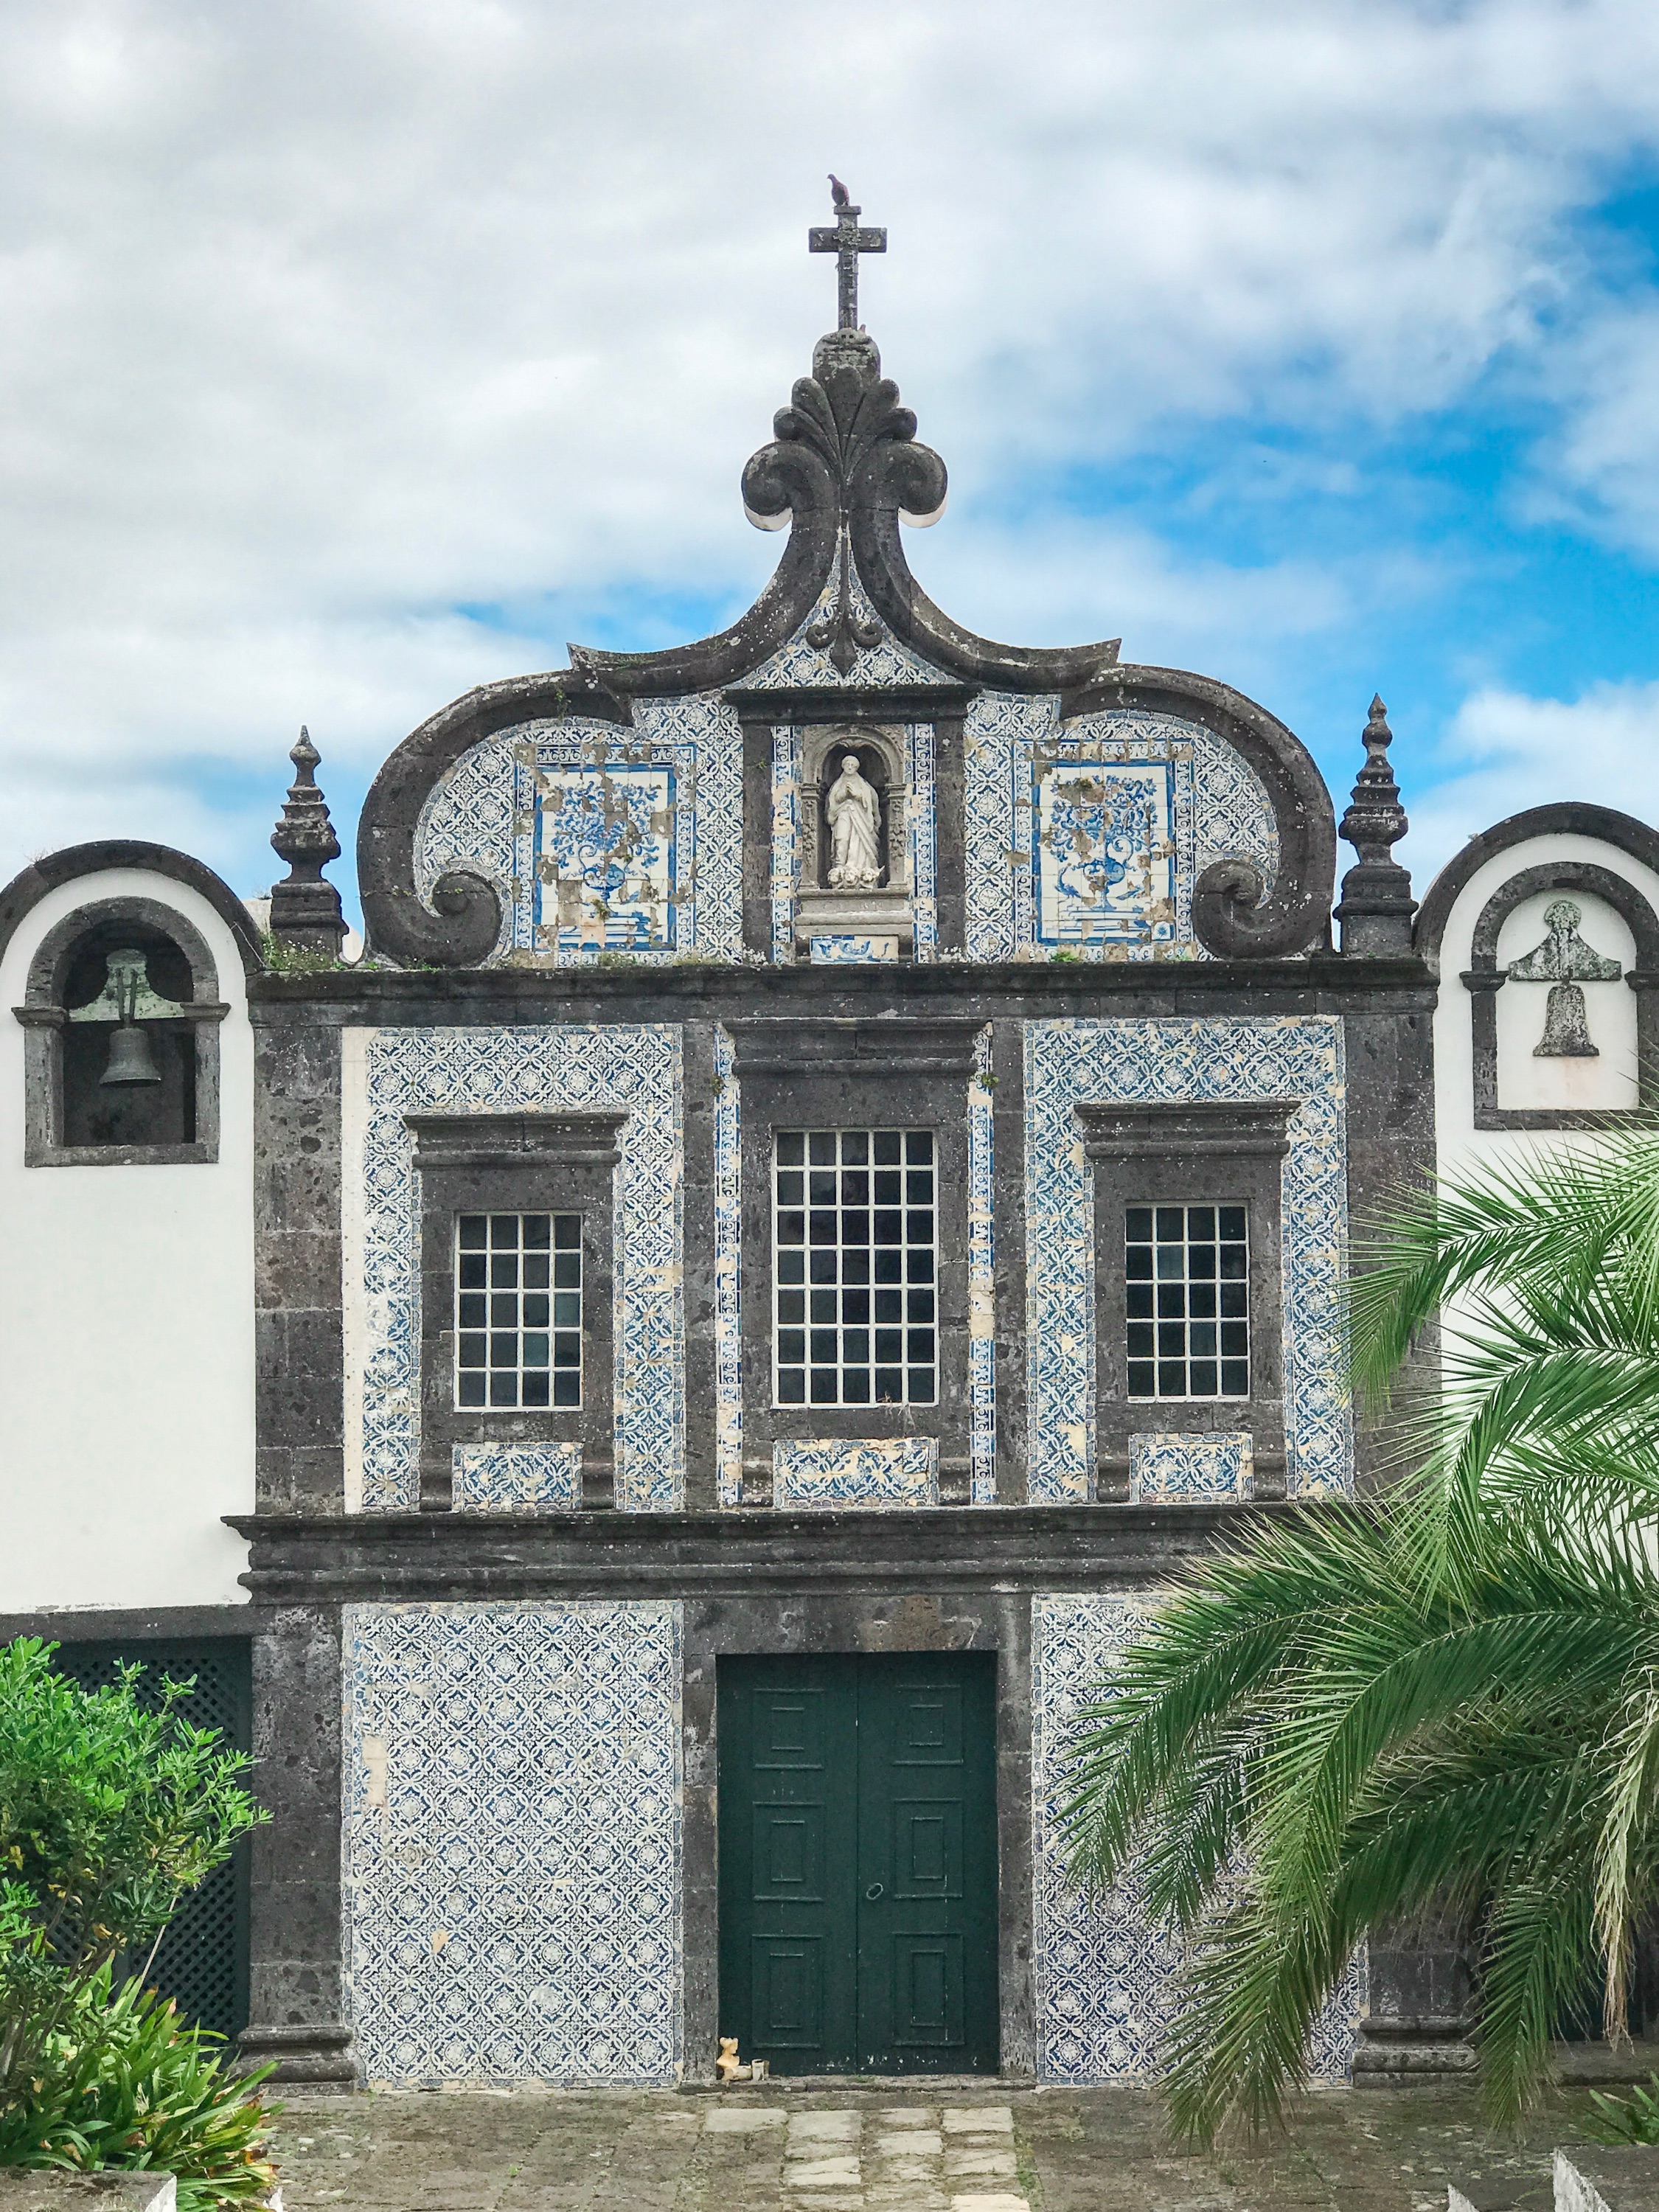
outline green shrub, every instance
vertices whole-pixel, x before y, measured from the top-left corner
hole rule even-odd
[[[114,1990],[106,1963],[77,1994],[39,2056],[40,2070],[0,2112],[0,2166],[76,2171],[151,2170],[177,2176],[179,2212],[216,2212],[216,2207],[262,2203],[276,2187],[276,2170],[264,2154],[275,2112],[257,2094],[270,2068],[238,2081],[228,2076],[222,2037],[179,2021],[175,2006],[134,1978]]]
[[[50,1645],[27,1638],[0,1647],[0,2163],[170,2167],[175,2152],[221,2192],[190,2203],[244,2202],[265,2193],[263,2179],[231,2186],[228,2160],[253,2172],[264,2116],[210,2050],[219,2039],[180,2022],[172,2007],[136,1980],[114,1990],[116,1962],[125,1954],[149,1959],[184,1895],[226,1860],[239,1838],[264,1818],[240,1782],[248,1759],[222,1748],[218,1732],[192,1727],[177,1709],[191,1686],[165,1682],[160,1710],[147,1709],[135,1694],[136,1665],[109,1686],[88,1693],[52,1672]]]
[[[1590,2100],[1595,2116],[1585,2122],[1586,2133],[1594,2140],[1612,2146],[1659,2144],[1659,2075],[1651,2075],[1646,2087],[1636,2086],[1626,2097],[1592,2093]]]

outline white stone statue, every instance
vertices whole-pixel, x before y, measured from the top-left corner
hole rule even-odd
[[[831,843],[828,884],[834,889],[866,889],[878,886],[881,873],[880,848],[881,806],[876,789],[861,775],[857,756],[848,753],[842,757],[841,774],[828,792],[825,805]]]

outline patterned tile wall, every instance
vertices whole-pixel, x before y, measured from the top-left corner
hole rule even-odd
[[[994,1110],[991,1077],[992,1033],[988,1025],[976,1041],[975,1073],[969,1091],[969,1377],[970,1407],[970,1503],[992,1506],[997,1502],[996,1429]]]
[[[1291,1152],[1283,1168],[1282,1228],[1287,1486],[1290,1496],[1344,1495],[1352,1488],[1352,1413],[1341,1372],[1340,1299],[1346,1245],[1345,1078],[1341,1023],[1332,1017],[1030,1023],[1025,1031],[1028,1378],[1030,1494],[1036,1502],[1089,1498],[1095,1462],[1092,1188],[1073,1109],[1081,1101],[1192,1101],[1297,1097],[1304,1103],[1290,1126]]]
[[[453,1449],[453,1510],[458,1512],[500,1512],[574,1510],[581,1504],[582,1447],[578,1441],[516,1445],[494,1443],[457,1444]]]
[[[1139,1885],[1132,1876],[1101,1899],[1066,1884],[1059,1819],[1079,1709],[1091,1702],[1105,1668],[1148,1619],[1146,1595],[1039,1596],[1033,1607],[1035,1954],[1039,2077],[1074,2086],[1153,2075],[1160,2071],[1163,2041],[1174,2014],[1181,1948],[1170,1931],[1149,1919]],[[1313,2079],[1338,2081],[1348,2075],[1365,1985],[1364,1954],[1358,1956],[1316,2026],[1310,2057]]]
[[[681,1622],[677,1603],[369,1606],[346,1608],[345,1855],[350,1972],[358,2045],[371,2084],[406,2088],[488,2084],[629,2083],[671,2087],[678,2076],[683,1950],[681,1886]]]
[[[624,1108],[614,1231],[618,1308],[615,1337],[617,1504],[627,1509],[676,1506],[683,1500],[684,1446],[684,1305],[681,1283],[683,1149],[679,1030],[672,1025],[617,1024],[488,1029],[388,1028],[368,1033],[360,1192],[361,1348],[356,1407],[348,1395],[348,1419],[358,1422],[364,1510],[412,1510],[418,1502],[420,1319],[418,1189],[404,1115],[415,1110],[477,1113]]]
[[[774,1497],[778,1507],[802,1510],[834,1510],[854,1507],[910,1509],[939,1503],[938,1449],[935,1438],[902,1437],[860,1441],[787,1439],[774,1444]]]

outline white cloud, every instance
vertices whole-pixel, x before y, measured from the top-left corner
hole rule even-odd
[[[182,752],[270,770],[273,807],[295,721],[359,766],[466,683],[548,658],[544,645],[470,623],[460,610],[629,592],[748,596],[777,551],[740,523],[735,479],[829,316],[831,271],[802,251],[833,166],[892,237],[864,282],[869,322],[959,486],[953,547],[927,550],[988,630],[1122,629],[1128,653],[1174,657],[1185,636],[1296,639],[1344,619],[1358,585],[1291,560],[1259,575],[1180,562],[1133,534],[1016,529],[993,519],[1032,464],[1121,459],[1194,417],[1391,422],[1457,398],[1492,367],[1614,329],[1571,225],[1613,165],[1659,141],[1659,16],[1644,0],[1497,0],[1444,10],[1392,0],[1296,0],[1268,10],[1224,0],[1038,0],[1012,17],[1002,0],[696,0],[581,9],[538,0],[292,0],[213,9],[180,0],[11,0],[0,33],[0,870],[76,814],[86,788],[165,796]],[[1659,485],[1641,406],[1584,401],[1559,466],[1570,482],[1606,487],[1632,453]]]
[[[1573,702],[1535,697],[1498,688],[1482,689],[1463,702],[1440,749],[1437,781],[1421,788],[1422,765],[1395,757],[1413,829],[1397,854],[1411,866],[1419,893],[1468,837],[1524,809],[1572,798],[1651,818],[1655,761],[1659,758],[1659,683],[1601,683]]]

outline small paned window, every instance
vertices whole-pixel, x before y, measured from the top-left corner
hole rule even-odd
[[[1246,1207],[1234,1205],[1176,1206],[1125,1209],[1125,1267],[1127,1392],[1130,1398],[1244,1398],[1249,1395],[1249,1251]]]
[[[582,1336],[581,1217],[576,1213],[461,1214],[457,1218],[455,1274],[456,1405],[462,1408],[577,1408],[581,1405]]]
[[[933,1404],[937,1396],[935,1150],[930,1131],[887,1129],[777,1133],[775,1171],[775,1394],[778,1405]]]

